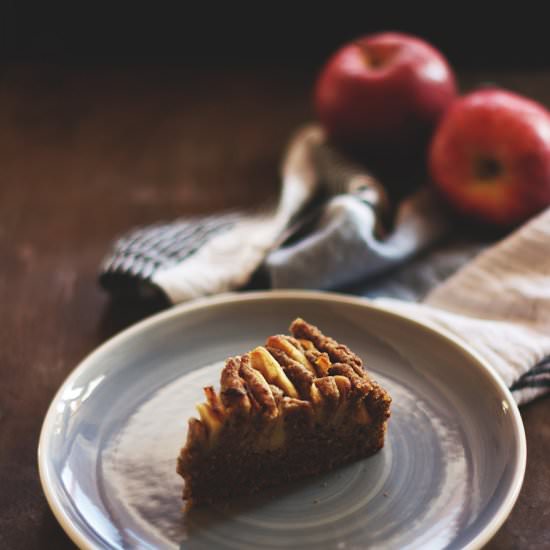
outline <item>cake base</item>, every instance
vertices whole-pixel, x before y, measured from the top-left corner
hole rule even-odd
[[[186,474],[183,498],[194,504],[209,503],[252,494],[262,489],[317,475],[354,461],[371,456],[383,447],[386,426],[385,422],[373,425],[354,427],[343,436],[340,429],[320,429],[309,433],[301,430],[294,436],[289,436],[288,445],[283,449],[263,452],[247,451],[245,446],[229,439],[206,456],[202,455],[198,461],[192,454],[185,456],[180,455],[178,462],[178,471],[181,475]]]

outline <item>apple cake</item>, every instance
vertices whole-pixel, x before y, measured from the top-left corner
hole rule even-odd
[[[178,458],[177,471],[185,480],[183,498],[193,504],[211,502],[251,493],[264,488],[331,470],[337,466],[371,455],[383,447],[391,399],[387,392],[366,373],[360,358],[347,347],[322,334],[319,329],[299,318],[290,325],[291,336],[279,335],[269,337],[265,344],[241,356],[229,358],[222,370],[219,394],[212,386],[204,388],[207,401],[197,406],[199,418],[190,418],[186,443]]]

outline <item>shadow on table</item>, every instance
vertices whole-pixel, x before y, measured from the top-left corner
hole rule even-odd
[[[272,503],[288,497],[295,493],[299,494],[320,485],[319,477],[315,476],[310,478],[263,490],[258,494],[240,498],[216,505],[194,507],[184,513],[184,527],[188,537],[180,543],[179,549],[184,550],[202,550],[216,547],[224,542],[230,547],[237,547],[253,540],[254,522],[238,521],[238,518],[242,518],[252,512],[256,512],[267,507]],[[260,546],[260,536],[265,543],[265,538],[268,528],[264,527],[257,527],[258,546]],[[240,530],[246,530],[246,539],[240,536]],[[277,532],[272,530],[273,537],[277,536]],[[313,498],[310,505],[314,505]]]
[[[148,300],[142,301],[121,297],[110,300],[103,312],[98,328],[98,335],[101,341],[106,340],[131,325],[163,310],[169,307],[169,304],[165,297],[160,295]]]

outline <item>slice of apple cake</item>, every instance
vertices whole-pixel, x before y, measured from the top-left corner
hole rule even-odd
[[[262,488],[327,471],[339,465],[372,455],[383,446],[391,399],[387,392],[371,379],[363,367],[361,359],[345,346],[322,334],[319,329],[298,318],[289,326],[292,336],[280,335],[269,337],[265,345],[241,356],[229,358],[221,373],[221,389],[218,394],[212,386],[204,388],[207,402],[197,405],[200,419],[190,418],[187,440],[179,455],[177,470],[185,481],[183,498],[193,503],[209,502],[252,493]]]

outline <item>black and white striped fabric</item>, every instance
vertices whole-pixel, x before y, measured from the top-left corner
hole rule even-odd
[[[131,231],[114,242],[111,253],[104,260],[100,275],[100,283],[106,289],[116,294],[133,295],[140,298],[144,298],[156,295],[162,289],[153,282],[155,274],[160,270],[165,270],[173,267],[189,258],[214,237],[233,228],[246,215],[241,213],[227,213],[223,214],[185,219],[143,227]]]
[[[300,131],[291,142],[283,162],[281,192],[277,203],[262,211],[221,214],[223,215],[177,220],[175,222],[137,229],[117,240],[103,264],[99,282],[112,293],[123,293],[142,297],[161,292],[171,304],[241,288],[247,282],[266,256],[277,244],[295,222],[297,217],[319,192],[321,176],[313,165],[316,150],[324,146],[324,137],[319,127],[311,126]]]
[[[544,392],[550,389],[550,355],[547,355],[533,367],[518,378],[510,387],[511,391],[514,393],[518,393],[523,391],[532,389]]]

